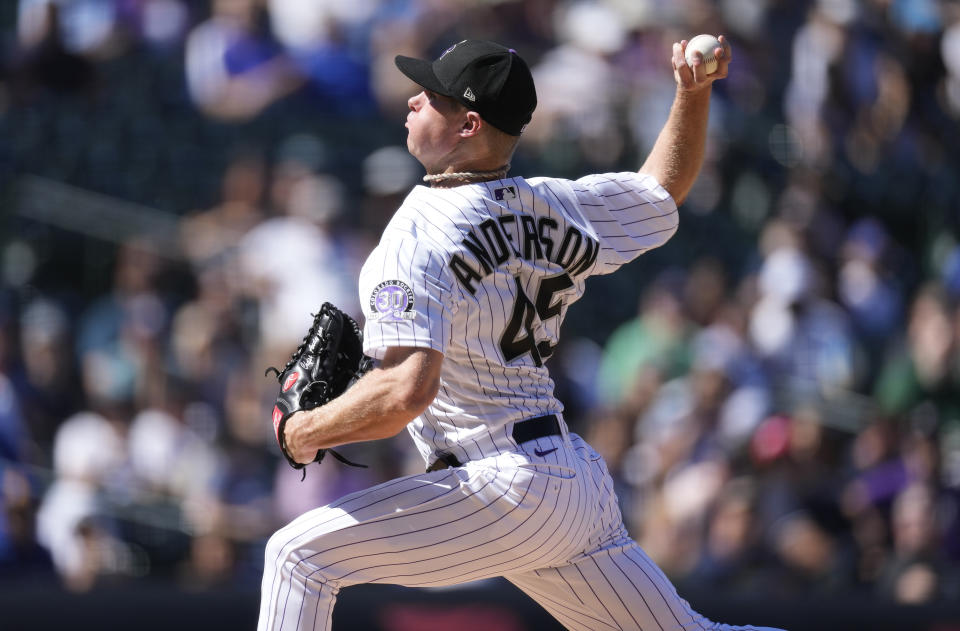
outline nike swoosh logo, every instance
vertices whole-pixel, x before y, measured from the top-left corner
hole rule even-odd
[[[535,455],[539,457],[543,457],[552,453],[558,450],[558,448],[554,448],[543,451],[539,449],[535,448],[534,451]]]

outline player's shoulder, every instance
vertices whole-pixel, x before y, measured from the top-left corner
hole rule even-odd
[[[647,206],[651,206],[664,210],[670,207],[677,208],[673,198],[654,176],[643,172],[629,172],[605,173],[587,175],[571,183],[579,206],[588,209],[601,209],[623,211],[634,209],[639,212]]]
[[[402,203],[391,221],[390,229],[414,229],[431,234],[448,232],[452,234],[466,229],[470,229],[489,215],[499,202],[516,196],[519,189],[516,177],[506,180],[448,188],[432,188],[424,186],[415,186]]]
[[[658,188],[661,184],[651,175],[634,171],[620,172],[597,173],[584,176],[576,180],[573,184],[578,192],[588,192],[602,194],[612,192],[628,190],[638,192],[642,192]]]
[[[381,243],[388,241],[399,241],[418,242],[422,245],[430,245],[434,247],[447,247],[459,242],[457,226],[463,213],[458,206],[442,196],[436,194],[436,190],[422,186],[416,186],[407,196],[394,213],[384,230],[381,239]]]
[[[618,172],[596,173],[583,176],[575,180],[551,177],[537,177],[525,179],[525,183],[533,190],[553,195],[560,195],[567,194],[574,197],[591,196],[603,196],[625,191],[640,193],[657,189],[661,186],[653,176],[639,172],[628,172]]]

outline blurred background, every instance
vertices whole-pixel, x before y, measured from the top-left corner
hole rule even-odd
[[[631,534],[705,613],[733,621],[807,629],[960,629],[960,2],[953,0],[471,0],[6,0],[0,8],[0,546],[0,628],[147,628],[254,627],[264,542],[273,530],[312,506],[424,466],[405,437],[343,449],[368,470],[331,463],[309,468],[305,481],[281,460],[268,419],[277,384],[262,371],[286,361],[322,300],[361,316],[356,273],[394,209],[424,172],[404,151],[406,99],[416,90],[392,65],[396,53],[432,58],[461,38],[488,38],[516,48],[534,69],[540,104],[513,163],[512,175],[570,177],[638,168],[665,120],[674,92],[669,46],[701,32],[727,35],[736,56],[728,78],[714,86],[706,161],[673,240],[612,276],[596,278],[566,319],[565,338],[550,364],[569,424],[609,459]],[[546,629],[551,620],[497,581],[436,594],[384,588],[345,589],[337,617],[341,629]]]

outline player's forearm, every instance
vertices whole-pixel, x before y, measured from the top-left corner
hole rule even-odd
[[[396,435],[412,420],[421,414],[433,400],[439,388],[439,377],[442,354],[428,349],[410,349],[390,352],[385,359],[386,366],[375,369],[362,378],[342,395],[325,405],[306,412],[296,414],[288,421],[285,433],[287,448],[299,462],[309,461],[318,449],[329,448],[350,443],[386,438]]]
[[[697,178],[703,161],[709,112],[711,91],[709,87],[693,92],[678,90],[667,121],[662,129],[652,150],[640,170],[655,177],[670,194],[678,205],[684,201]]]
[[[324,406],[308,412],[308,420],[303,424],[294,440],[307,446],[311,450],[334,447],[349,443],[387,438],[396,435],[412,420],[425,410],[430,401],[416,395],[409,383],[405,383],[390,371],[379,370],[367,375],[343,395]]]

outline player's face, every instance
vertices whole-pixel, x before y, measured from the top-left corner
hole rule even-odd
[[[409,112],[405,124],[408,130],[407,147],[411,154],[421,162],[429,173],[441,172],[448,166],[444,159],[449,156],[458,143],[460,130],[463,124],[464,108],[454,100],[425,90],[408,99]]]

